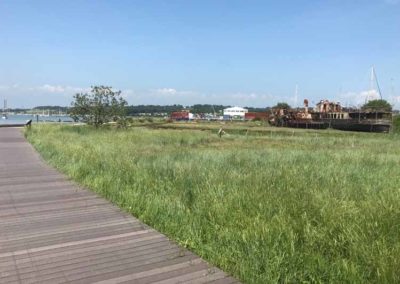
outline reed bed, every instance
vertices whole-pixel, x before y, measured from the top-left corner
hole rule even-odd
[[[214,264],[246,283],[309,282],[364,283],[369,282],[400,283],[400,137],[396,135],[318,131],[271,131],[256,135],[230,134],[219,138],[215,131],[135,128],[126,130],[48,125],[36,126],[25,132],[28,139],[47,161],[77,182],[101,195]]]

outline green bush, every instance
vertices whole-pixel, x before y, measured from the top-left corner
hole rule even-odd
[[[397,115],[393,117],[393,132],[398,133],[400,133],[400,115]]]

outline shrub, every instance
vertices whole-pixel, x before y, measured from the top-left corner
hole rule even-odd
[[[105,123],[112,121],[118,121],[125,118],[125,107],[128,103],[121,96],[121,91],[112,91],[112,87],[102,86],[94,86],[89,94],[87,93],[77,93],[74,97],[74,99],[70,113],[71,118],[75,121],[81,121],[94,126],[97,127]]]

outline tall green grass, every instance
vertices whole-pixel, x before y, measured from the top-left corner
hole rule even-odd
[[[27,137],[48,162],[75,180],[100,194],[216,265],[247,283],[300,282],[314,282],[363,283],[367,282],[398,283],[400,278],[400,141],[397,135],[367,134],[310,131],[287,133],[272,132],[264,136],[229,135],[219,139],[215,132],[188,130],[153,130],[137,128],[131,130],[93,129],[86,127],[48,126],[35,126],[26,133]]]

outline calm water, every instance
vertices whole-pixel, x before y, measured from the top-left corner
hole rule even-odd
[[[72,122],[73,120],[68,116],[40,116],[39,114],[38,118],[36,115],[8,115],[8,119],[3,119],[0,113],[0,124],[22,124],[27,122],[27,121],[32,119],[32,123],[37,123],[37,118],[39,122],[60,122],[58,121],[65,122]]]

